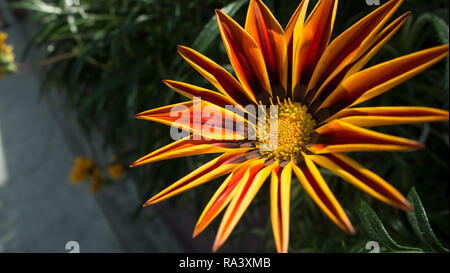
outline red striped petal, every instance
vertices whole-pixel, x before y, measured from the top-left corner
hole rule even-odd
[[[323,77],[316,85],[322,84],[318,90],[311,81],[306,98],[305,96],[304,104],[309,105],[310,111],[314,113],[317,109],[338,86],[345,79],[351,75],[359,71],[395,34],[407,20],[410,14],[409,12],[402,15],[380,32],[375,35],[371,35],[367,42],[365,42],[366,45],[359,48],[345,59],[341,63],[333,72],[329,77],[326,71],[325,74],[328,78],[325,81]],[[323,64],[324,61],[318,62]]]
[[[391,0],[368,15],[363,18],[337,37],[327,48],[323,54],[311,78],[308,90],[319,88],[322,83],[335,71],[356,59],[363,53],[364,53],[373,41],[378,32],[403,2],[400,0]]]
[[[238,166],[240,165],[239,163],[233,164],[229,162],[234,158],[238,157],[242,155],[242,151],[232,150],[227,152],[213,160],[203,165],[181,179],[171,185],[162,191],[151,198],[143,206],[148,206],[162,201],[169,198],[207,182],[231,172]]]
[[[233,141],[224,142],[220,140],[194,140],[192,135],[182,139],[181,139],[163,147],[139,159],[133,163],[130,167],[134,167],[154,162],[170,159],[189,156],[197,155],[202,154],[221,153],[234,149],[240,148],[240,144]],[[240,149],[244,153],[249,149],[247,148]]]
[[[245,139],[246,131],[249,127],[255,127],[249,123],[242,117],[230,111],[202,100],[192,101],[166,106],[146,111],[136,115],[137,118],[159,122],[171,126],[185,130],[205,139],[226,140],[240,140]],[[235,131],[236,124],[241,128],[246,128],[243,130],[239,129]]]
[[[315,165],[306,155],[303,155],[304,161],[299,163],[300,166],[293,165],[293,169],[302,185],[305,190],[314,201],[334,223],[349,234],[353,234],[354,230],[352,225],[345,212],[329,188]]]
[[[263,168],[265,159],[258,160],[258,164],[256,164],[247,170],[239,184],[237,190],[230,203],[224,215],[214,242],[213,251],[217,251],[220,246],[225,242],[238,222],[266,179],[270,174],[272,166],[270,166]]]
[[[241,164],[241,166],[237,167],[233,173],[229,175],[227,179],[223,182],[209,202],[203,211],[195,227],[193,237],[195,237],[205,229],[217,216],[226,207],[233,197],[236,191],[237,186],[244,177],[244,173],[255,164],[257,164],[258,159],[254,159]]]
[[[333,120],[333,121],[316,130],[318,136],[314,145],[308,148],[311,152],[319,154],[342,152],[367,151],[399,151],[420,149],[424,146],[419,142],[403,138],[380,133],[365,129],[337,120]]]
[[[227,15],[220,10],[216,10],[216,14],[219,27],[223,42],[225,46],[228,56],[236,74],[243,86],[254,94],[257,99],[266,99],[271,96],[272,92],[268,76],[266,67],[262,53],[258,45],[255,41],[243,28]]]
[[[245,26],[245,30],[252,36],[259,46],[263,55],[269,78],[273,91],[277,95],[283,98],[286,96],[287,74],[286,49],[287,50],[284,32],[282,28],[269,10],[261,0],[251,0],[249,7]]]
[[[356,126],[365,127],[384,126],[388,125],[416,123],[428,122],[447,121],[449,120],[449,112],[447,111],[425,107],[368,107],[366,108],[350,108],[342,110],[330,119],[339,119],[339,120]]]
[[[186,97],[190,99],[194,97],[198,97],[202,100],[207,101],[223,108],[227,105],[236,105],[237,103],[231,98],[225,96],[213,91],[196,86],[181,82],[174,81],[170,80],[165,80],[164,83],[171,88]]]
[[[328,45],[334,23],[337,7],[337,0],[321,0],[316,6],[307,20],[301,32],[294,30],[293,51],[293,57],[292,84],[294,97],[297,101],[301,101],[305,94],[307,85],[321,56]]]
[[[205,56],[194,50],[183,46],[178,46],[178,50],[181,56],[195,69],[216,87],[221,93],[237,102],[241,105],[246,105],[250,102],[256,103],[256,101],[253,93],[245,88],[229,73],[223,68]]]
[[[448,45],[443,45],[414,53],[377,65],[354,74],[343,81],[323,103],[315,115],[320,117],[324,116],[328,117],[349,106],[358,104],[370,99],[381,94],[411,78],[444,58],[448,55]]]
[[[343,154],[335,153],[337,154],[329,154],[317,156],[310,156],[310,158],[318,164],[326,168],[374,197],[384,202],[402,209],[408,211],[412,210],[412,207],[405,197],[387,182],[377,175]]]

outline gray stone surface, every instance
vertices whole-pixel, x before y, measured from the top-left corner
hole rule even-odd
[[[122,252],[123,248],[97,201],[89,192],[87,187],[79,187],[69,183],[68,176],[75,155],[72,151],[53,116],[52,110],[46,98],[39,100],[39,76],[33,68],[24,68],[19,75],[10,75],[0,80],[0,252],[67,252],[65,246],[68,241],[79,241],[81,252]],[[26,43],[22,26],[13,22],[7,30],[9,36],[8,43],[13,44],[18,56]],[[3,0],[0,0],[1,13],[5,13]]]

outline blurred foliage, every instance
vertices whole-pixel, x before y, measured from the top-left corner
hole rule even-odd
[[[178,0],[82,0],[80,6],[68,6],[65,1],[26,0],[14,5],[29,10],[37,29],[27,48],[45,48],[45,77],[42,91],[57,90],[64,93],[76,111],[88,138],[93,130],[102,132],[104,148],[112,149],[118,156],[117,161],[128,164],[170,141],[167,126],[133,119],[137,112],[184,100],[175,92],[171,91],[160,82],[164,79],[184,80],[201,86],[213,88],[177,55],[176,45],[181,44],[193,47],[230,69],[224,48],[220,41],[214,15],[214,8],[222,8],[243,25],[247,1],[195,0],[190,1]],[[356,153],[351,155],[368,168],[379,174],[405,194],[414,185],[420,194],[431,225],[437,237],[448,247],[449,233],[448,151],[449,147],[448,123],[408,125],[379,129],[384,132],[420,140],[427,144],[424,150],[411,153]],[[347,212],[357,232],[354,236],[347,235],[332,224],[307,195],[296,180],[292,180],[290,252],[362,252],[370,236],[361,225],[356,210],[364,199],[382,219],[384,228],[395,242],[414,242],[417,238],[408,222],[406,213],[374,200],[340,179],[323,170],[325,178]],[[448,42],[448,0],[406,0],[397,14],[411,10],[413,14],[400,32],[372,59],[371,65],[409,53]],[[446,63],[442,62],[384,95],[370,101],[365,105],[417,105],[448,109],[448,57]],[[132,169],[128,173],[136,183],[140,196],[136,203],[137,208],[148,198],[205,161],[209,156],[172,160]],[[230,238],[236,244],[226,243],[224,250],[245,251],[247,239],[237,240],[244,234],[256,234],[263,242],[260,251],[274,251],[268,204],[269,192],[266,183]],[[173,206],[181,204],[197,218],[217,187],[217,180],[167,201]],[[361,1],[340,1],[334,31],[334,37],[375,8]],[[299,0],[264,1],[284,27],[298,4]],[[206,232],[215,232],[220,221],[216,220]],[[234,249],[227,249],[227,245],[239,245]],[[311,8],[318,1],[310,0]]]
[[[441,242],[437,238],[430,226],[426,212],[422,204],[419,196],[413,187],[408,194],[408,200],[412,203],[414,210],[406,214],[410,225],[414,231],[417,241],[419,241],[419,247],[410,247],[402,246],[393,240],[376,214],[368,204],[363,201],[361,202],[360,213],[360,218],[366,231],[368,232],[370,238],[374,238],[378,248],[374,251],[393,252],[415,252],[419,253],[430,252],[435,252],[448,253],[448,249],[442,246]]]

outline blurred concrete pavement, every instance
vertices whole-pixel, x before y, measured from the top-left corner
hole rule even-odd
[[[121,252],[122,248],[96,200],[89,192],[87,187],[78,187],[69,183],[68,176],[74,156],[55,121],[47,100],[39,98],[40,83],[38,74],[33,69],[26,69],[16,75],[10,75],[0,79],[0,252],[69,252],[65,249],[67,241],[77,241],[80,245],[80,252]],[[13,45],[17,56],[19,56],[27,42],[22,27],[18,24],[9,22],[10,26],[6,30],[9,36],[7,42]],[[8,21],[12,21],[5,7],[5,2],[0,0],[0,11]]]

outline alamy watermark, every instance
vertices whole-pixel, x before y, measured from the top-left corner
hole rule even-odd
[[[193,97],[192,103],[178,104],[170,109],[170,118],[172,122],[170,130],[170,135],[173,140],[179,140],[191,136],[191,140],[203,140],[207,141],[214,140],[223,140],[228,141],[233,140],[237,141],[242,140],[257,140],[261,142],[260,151],[273,151],[278,146],[278,105],[270,105],[270,107],[263,105],[256,106],[252,105],[245,106],[225,105],[223,108],[211,103],[202,100],[198,97]]]
[[[370,6],[376,5],[377,6],[381,5],[380,4],[380,0],[365,0],[366,4]]]

